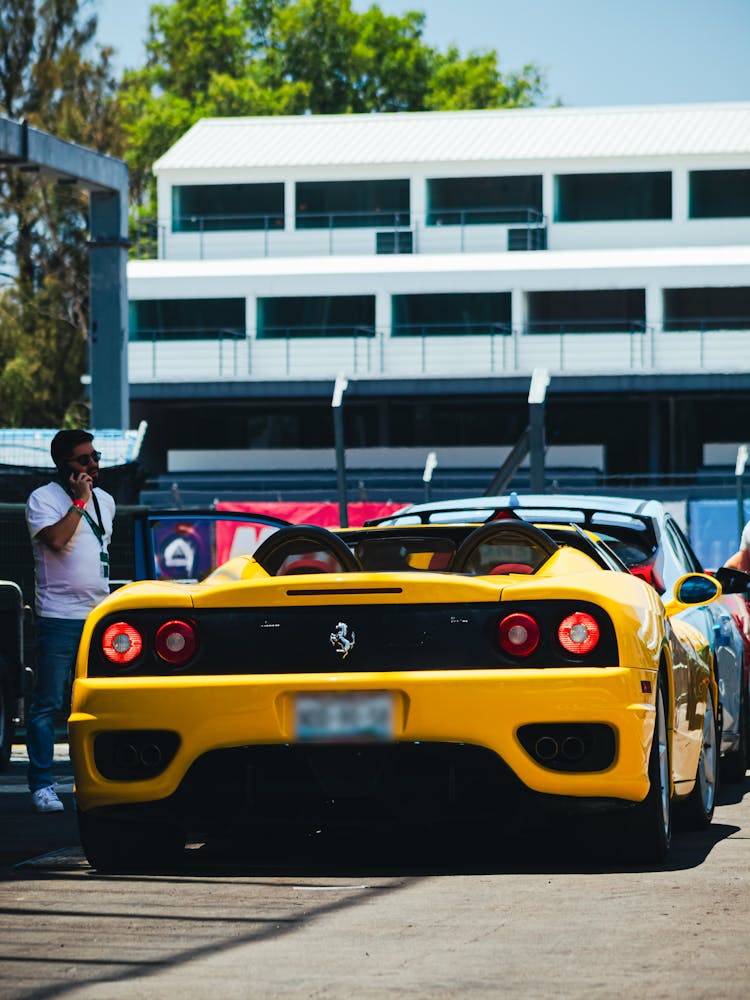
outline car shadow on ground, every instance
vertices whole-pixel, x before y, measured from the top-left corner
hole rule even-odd
[[[375,830],[313,830],[286,837],[257,838],[250,842],[241,838],[220,838],[189,846],[179,873],[182,877],[253,876],[308,878],[409,878],[447,875],[575,873],[605,873],[637,871],[687,870],[701,865],[716,845],[739,831],[737,826],[715,822],[704,831],[675,831],[669,856],[662,864],[645,863],[629,857],[596,822],[557,824],[542,830],[526,831],[523,835],[509,836],[492,829],[458,828],[447,831],[430,827]]]
[[[745,778],[740,782],[728,783],[720,781],[716,802],[717,807],[728,805],[735,805],[741,803],[745,796],[750,795],[750,775],[746,774]]]
[[[481,826],[468,824],[446,828],[429,826],[335,829],[313,829],[279,837],[278,833],[250,841],[239,838],[210,839],[186,852],[185,874],[216,874],[219,870],[278,876],[309,877],[413,877],[456,874],[549,873],[605,873],[636,871],[688,870],[702,864],[717,844],[739,832],[740,828],[717,817],[707,829],[690,831],[681,824],[679,810],[674,819],[671,850],[664,863],[650,863],[638,860],[613,836],[613,818],[601,815],[566,816],[544,821],[510,834],[499,824]],[[743,782],[722,787],[717,806],[738,804],[750,791],[750,778]]]
[[[216,838],[188,846],[182,864],[173,871],[151,874],[150,878],[185,879],[255,876],[309,878],[414,877],[437,875],[524,873],[597,873],[688,870],[702,864],[716,845],[740,831],[721,814],[721,807],[739,805],[750,792],[750,774],[742,782],[722,785],[716,802],[719,810],[709,828],[697,831],[684,830],[676,823],[670,854],[664,864],[646,864],[630,859],[619,852],[612,836],[612,823],[602,816],[556,817],[514,836],[507,833],[499,822],[490,828],[467,824],[453,828],[391,826],[301,830],[279,836],[278,832],[250,840],[243,836]],[[87,879],[108,878],[89,868],[79,851],[72,794],[65,792],[66,812],[52,816],[36,816],[31,812],[26,795],[2,796],[4,807],[0,814],[7,846],[5,864],[12,864],[67,844],[71,847],[33,863],[33,870],[39,876],[48,864],[51,873],[62,865],[85,866]],[[25,778],[14,764],[5,777],[6,783],[24,784]],[[67,761],[58,779],[72,782]]]

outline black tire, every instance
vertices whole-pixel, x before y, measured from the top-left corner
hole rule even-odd
[[[744,780],[748,765],[748,697],[746,689],[742,694],[739,725],[740,738],[738,747],[725,755],[721,762],[721,780],[730,783],[739,783]]]
[[[85,855],[91,866],[104,873],[119,874],[174,870],[179,867],[184,855],[185,835],[178,827],[165,823],[137,822],[116,820],[78,811],[79,836]]]
[[[648,767],[650,789],[645,799],[628,811],[622,832],[625,838],[625,852],[631,859],[649,863],[660,863],[666,858],[671,844],[672,822],[671,793],[671,757],[668,736],[666,707],[667,697],[667,686],[664,674],[660,671],[656,694],[656,716]]]
[[[709,688],[703,722],[702,745],[696,772],[695,786],[687,799],[680,803],[678,813],[681,826],[686,829],[696,830],[707,828],[712,821],[718,789],[720,735],[717,715],[715,709],[713,690]]]
[[[9,695],[7,683],[0,673],[0,771],[6,770],[9,765],[12,747],[15,736],[14,714],[12,700]],[[0,662],[0,671],[2,664]]]

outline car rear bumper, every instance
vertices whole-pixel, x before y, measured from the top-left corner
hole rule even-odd
[[[412,745],[468,746],[489,752],[521,787],[545,795],[642,801],[648,790],[647,764],[654,722],[655,671],[618,667],[614,668],[356,674],[161,678],[75,680],[69,731],[78,805],[82,811],[171,800],[194,782],[196,769],[206,769],[205,761],[214,761],[214,780],[244,756],[243,768],[257,771],[264,749],[285,748],[307,756],[336,756],[336,744],[298,743],[295,734],[294,700],[299,693],[391,691],[394,707],[392,739],[382,744],[362,744],[358,749]],[[612,731],[612,760],[585,758],[579,771],[575,762],[541,763],[533,754],[538,731],[523,728],[546,724],[565,738],[560,726],[598,726],[597,732]],[[110,770],[102,764],[102,736],[117,748],[119,733],[126,742],[143,732],[171,734],[171,749],[156,769]],[[266,754],[264,773],[273,776],[278,763]],[[421,783],[430,766],[414,771],[413,785]],[[212,756],[222,751],[235,751],[222,762]],[[299,794],[294,781],[289,781],[289,798]],[[275,783],[284,784],[283,770]],[[374,760],[377,752],[364,754]]]

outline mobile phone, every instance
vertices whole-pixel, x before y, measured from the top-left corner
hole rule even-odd
[[[81,470],[74,468],[70,463],[62,463],[57,466],[59,479],[67,491],[70,489],[70,479],[71,475],[78,476]]]

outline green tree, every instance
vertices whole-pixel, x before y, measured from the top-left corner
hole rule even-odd
[[[141,214],[152,214],[154,193],[151,165],[196,122],[204,117],[301,113],[305,109],[304,89],[282,80],[276,88],[269,89],[262,80],[255,54],[264,36],[270,15],[277,5],[276,0],[247,0],[239,4],[224,0],[176,0],[171,4],[153,4],[150,9],[146,46],[147,58],[144,67],[124,73],[120,89],[121,118],[127,137],[126,160],[130,169],[132,202]]]
[[[237,78],[243,74],[249,49],[242,9],[224,0],[179,0],[171,5],[156,4],[151,7],[146,47],[148,55],[146,69],[149,81],[165,93],[188,100],[207,93],[212,77],[216,74],[226,74]]]
[[[279,6],[270,22],[268,43],[264,53],[266,78],[273,87],[282,79],[305,84],[309,98],[305,111],[320,114],[423,110],[436,53],[421,41],[425,19],[423,14],[411,11],[399,16],[386,15],[376,5],[361,14],[352,10],[350,0],[297,0]]]
[[[400,17],[385,15],[378,7],[374,6],[361,16],[361,40],[360,51],[366,56],[356,83],[358,98],[356,110],[360,112],[379,111],[387,112],[424,110],[426,106],[425,96],[429,89],[437,54],[422,42],[425,15],[411,10]]]
[[[496,51],[476,52],[463,59],[454,46],[443,54],[424,43],[425,15],[413,10],[398,16],[385,14],[376,4],[360,14],[352,9],[351,0],[174,0],[173,4],[151,6],[145,66],[124,75],[120,96],[123,120],[128,138],[126,156],[131,172],[134,201],[146,214],[153,211],[154,187],[150,166],[201,117],[316,113],[327,114],[436,110],[529,106],[541,97],[544,85],[540,71],[531,64],[508,76],[500,72]]]
[[[72,186],[49,183],[37,174],[8,169],[0,178],[0,249],[5,283],[0,294],[2,333],[0,340],[0,402],[6,422],[13,424],[57,424],[76,413],[81,397],[80,375],[85,371],[88,321],[87,197]],[[0,8],[0,113],[61,137],[104,152],[120,153],[123,141],[115,98],[116,84],[111,68],[111,51],[95,46],[96,17],[84,18],[77,0],[17,0]]]
[[[526,65],[521,72],[504,77],[499,70],[497,51],[473,52],[462,60],[456,48],[450,47],[446,54],[436,56],[433,75],[429,82],[425,103],[428,110],[464,110],[476,108],[512,108],[533,106],[543,95],[544,83],[540,70],[530,64]]]
[[[85,269],[62,278],[59,271],[48,275],[27,298],[18,283],[6,288],[0,296],[0,401],[5,426],[51,427],[56,426],[79,426],[88,422],[88,411],[81,397],[80,375],[86,370],[86,333],[87,279]]]

